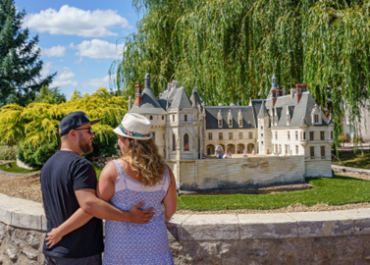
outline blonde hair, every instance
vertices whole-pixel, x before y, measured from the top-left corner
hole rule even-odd
[[[162,180],[167,166],[162,156],[159,155],[158,148],[153,139],[145,140],[139,140],[127,138],[130,140],[130,145],[126,148],[125,153],[125,157],[130,159],[125,159],[129,164],[132,170],[138,173],[142,178],[142,182],[144,186],[154,186]]]

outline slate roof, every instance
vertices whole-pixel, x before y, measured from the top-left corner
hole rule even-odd
[[[278,125],[275,127],[288,127],[286,120],[286,114],[288,108],[291,118],[290,122],[289,127],[316,126],[328,126],[328,122],[325,116],[326,115],[322,115],[322,125],[312,125],[311,112],[314,107],[316,103],[312,96],[309,92],[303,92],[299,103],[296,105],[296,95],[291,99],[289,95],[278,97],[275,104],[275,108],[277,112],[278,116]],[[270,110],[272,105],[272,100],[269,98],[266,102],[266,108]]]
[[[205,106],[206,122],[206,129],[219,129],[218,124],[218,113],[220,109],[223,121],[222,129],[234,129],[243,128],[245,129],[256,128],[256,124],[253,112],[252,106]],[[230,109],[232,114],[233,120],[233,126],[230,128],[228,124],[228,116]],[[238,115],[240,109],[243,119],[243,123],[242,127],[239,127],[238,120]]]
[[[167,114],[167,113],[162,106],[158,101],[153,92],[150,88],[145,88],[143,92],[142,93],[142,101],[139,107],[132,107],[129,113],[146,114]]]
[[[178,88],[173,98],[171,106],[171,109],[175,109],[179,108],[181,110],[187,108],[192,108],[192,104],[183,87],[179,88]]]
[[[269,116],[268,112],[265,106],[265,101],[263,101],[261,105],[260,110],[258,116],[258,118],[262,118],[268,116]]]
[[[201,103],[200,98],[196,89],[197,88],[194,88],[192,94],[190,98],[190,100],[192,104],[192,106],[198,108],[196,107],[201,106]]]

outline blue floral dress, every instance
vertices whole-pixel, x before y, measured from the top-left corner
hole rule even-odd
[[[118,175],[116,186],[120,181],[123,188],[117,191],[117,188],[110,202],[114,207],[127,211],[140,202],[145,201],[144,209],[154,207],[155,214],[148,224],[136,224],[127,222],[111,221],[106,221],[105,230],[105,236],[106,236],[103,265],[119,265],[123,264],[134,265],[170,265],[174,264],[167,237],[167,230],[164,221],[164,215],[162,202],[167,192],[164,188],[166,182],[170,181],[168,169],[166,171],[161,185],[161,189],[154,191],[144,191],[130,190],[127,186],[127,177],[118,161],[114,160],[114,163],[117,169]]]

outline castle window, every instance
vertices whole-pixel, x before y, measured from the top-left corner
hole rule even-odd
[[[296,155],[298,155],[299,151],[299,146],[297,144],[295,147],[296,151]]]
[[[325,146],[321,146],[320,148],[321,152],[321,159],[325,159]]]
[[[315,159],[315,153],[314,148],[312,145],[310,148],[310,155],[311,159]]]
[[[162,120],[164,120],[164,116],[162,114]]]
[[[312,130],[310,133],[310,139],[311,141],[314,140],[314,133]]]
[[[185,134],[184,137],[184,151],[189,151],[189,138],[188,134]]]
[[[261,137],[263,137],[263,133],[261,133]]]
[[[174,123],[175,119],[175,115],[172,115],[172,120]]]
[[[153,116],[151,114],[150,116],[150,120],[153,120]]]
[[[298,131],[295,131],[295,139],[298,140]]]
[[[261,141],[261,145],[263,145],[263,141]]]
[[[163,134],[163,138],[165,141],[166,137],[165,139],[165,134]]]
[[[229,127],[232,127],[232,119],[229,119]]]
[[[325,131],[320,131],[320,140],[325,140]]]
[[[241,131],[239,134],[239,139],[243,139],[243,133]]]
[[[289,132],[288,130],[287,135],[288,140],[290,140],[290,130]]]
[[[222,120],[219,120],[218,122],[218,126],[221,127],[222,127]]]
[[[263,130],[263,126],[261,126],[261,130]]]
[[[333,131],[330,132],[331,138],[332,140],[333,138]]]
[[[314,122],[317,123],[319,122],[319,115],[315,114],[314,117]]]
[[[303,140],[306,140],[306,132],[303,132]]]
[[[172,139],[172,151],[176,151],[176,139],[175,134],[173,134]]]
[[[229,133],[229,139],[233,139],[233,133]]]
[[[239,127],[242,127],[243,125],[243,120],[241,119],[239,119]]]
[[[219,133],[219,140],[223,140],[223,133]]]
[[[276,130],[275,133],[275,140],[278,140],[278,134]]]
[[[289,145],[285,145],[285,155],[288,155],[289,151]]]
[[[187,115],[184,115],[184,121],[187,121]]]
[[[210,133],[208,134],[209,138],[208,136],[209,140],[212,140],[212,133]]]
[[[253,132],[249,132],[249,139],[253,139]]]

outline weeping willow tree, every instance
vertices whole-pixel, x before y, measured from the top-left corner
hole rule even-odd
[[[369,108],[365,101],[370,97],[369,84],[370,62],[369,58],[370,26],[369,20],[370,0],[319,0],[181,0],[135,0],[133,5],[144,14],[138,25],[138,30],[127,38],[125,48],[121,60],[112,65],[111,72],[117,73],[117,86],[125,88],[124,92],[133,95],[135,83],[142,83],[146,72],[151,73],[153,90],[158,95],[161,90],[166,89],[167,83],[176,77],[189,93],[193,87],[197,87],[200,95],[208,105],[233,102],[247,105],[250,98],[265,98],[271,86],[271,78],[274,73],[277,77],[280,87],[291,88],[297,83],[307,83],[310,91],[319,104],[331,108],[336,128],[336,136],[340,133],[339,122],[345,106],[355,126],[361,119],[361,108]]]
[[[121,97],[113,96],[105,89],[101,88],[92,95],[87,94],[82,96],[76,91],[69,101],[60,104],[38,103],[32,103],[25,107],[20,106],[16,104],[10,104],[6,105],[0,109],[0,142],[7,143],[17,143],[18,149],[18,158],[22,161],[31,166],[42,166],[50,156],[54,154],[57,149],[60,145],[60,138],[58,132],[58,127],[61,119],[71,112],[81,110],[85,112],[91,120],[98,119],[102,121],[92,127],[95,135],[93,142],[94,152],[89,156],[94,156],[102,154],[108,155],[115,154],[116,148],[117,138],[112,129],[120,123],[122,118],[127,111],[127,102]]]

